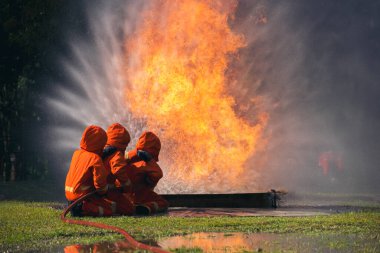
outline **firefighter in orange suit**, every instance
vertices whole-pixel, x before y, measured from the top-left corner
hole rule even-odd
[[[97,194],[90,197],[85,200],[80,204],[76,206],[72,210],[72,216],[109,216],[113,215],[114,200],[107,198],[106,194],[108,189],[107,180],[108,173],[104,166],[101,156],[103,152],[103,149],[107,141],[107,136],[105,131],[100,127],[92,125],[86,128],[82,136],[80,143],[80,149],[74,152],[69,170],[66,178],[65,187],[65,195],[69,202],[72,202],[86,194],[97,190]]]
[[[109,173],[107,179],[109,191],[106,198],[111,198],[115,202],[113,207],[115,212],[122,215],[128,215],[133,214],[134,210],[131,195],[131,182],[128,175],[128,166],[124,156],[126,148],[130,141],[130,136],[127,130],[119,123],[113,123],[107,130],[107,143],[103,153],[103,161],[106,169]]]
[[[143,132],[138,141],[135,149],[125,154],[128,164],[129,162],[128,174],[132,184],[132,193],[136,207],[136,214],[148,215],[154,213],[166,211],[168,207],[168,202],[156,193],[155,194],[154,189],[160,179],[162,178],[163,174],[161,169],[157,163],[158,161],[158,157],[161,147],[161,143],[158,137],[153,132]]]

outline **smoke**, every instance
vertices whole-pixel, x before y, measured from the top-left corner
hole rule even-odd
[[[267,143],[266,148],[246,162],[246,178],[257,178],[257,171],[260,171],[259,179],[247,184],[246,191],[266,190],[270,188],[285,188],[291,190],[314,191],[326,190],[341,191],[378,191],[380,138],[376,130],[380,127],[379,73],[379,33],[374,32],[379,28],[379,5],[370,1],[335,3],[328,1],[258,1],[240,0],[235,17],[230,23],[234,30],[246,36],[248,46],[240,51],[238,61],[233,62],[226,74],[233,80],[228,88],[236,101],[235,112],[255,125],[258,112],[266,111],[270,117],[265,132]],[[55,89],[48,100],[48,107],[55,115],[57,123],[51,126],[52,134],[59,139],[53,144],[56,149],[69,155],[77,148],[83,129],[90,124],[96,124],[105,128],[113,122],[120,122],[130,131],[133,145],[146,126],[144,120],[133,118],[124,103],[124,80],[118,75],[124,55],[123,42],[126,37],[132,36],[140,21],[140,15],[149,5],[149,1],[92,1],[91,6],[86,5],[88,20],[88,35],[70,34],[71,53],[61,58],[67,80],[60,84],[54,85]],[[324,175],[318,164],[320,156],[324,151],[341,155],[344,169],[340,172],[332,162],[329,175]],[[61,166],[64,172],[68,167],[69,159],[66,164]]]
[[[269,138],[267,150],[262,153],[261,161],[253,160],[251,170],[257,164],[264,167],[261,182],[264,187],[283,187],[290,190],[315,191],[378,191],[379,172],[378,167],[379,136],[377,130],[380,122],[379,111],[379,73],[375,69],[379,67],[379,42],[380,34],[375,32],[380,23],[375,10],[379,10],[380,5],[366,1],[358,3],[354,1],[337,2],[325,1],[293,1],[289,2],[267,1],[240,1],[240,7],[237,16],[237,30],[246,31],[250,42],[248,48],[241,52],[242,58],[240,65],[243,74],[232,90],[242,103],[249,104],[249,100],[256,95],[260,98],[246,110],[240,112],[246,117],[252,116],[257,108],[265,109],[270,115],[267,131]],[[342,160],[342,169],[331,158],[328,175],[324,175],[319,163],[320,155],[327,152]],[[264,22],[259,18],[265,16]]]

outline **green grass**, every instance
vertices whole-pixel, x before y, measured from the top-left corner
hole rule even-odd
[[[223,232],[227,236],[233,232],[254,233],[258,232],[271,233],[291,233],[315,236],[319,236],[335,234],[340,235],[345,234],[350,235],[354,234],[364,238],[368,237],[380,241],[380,211],[365,211],[338,214],[327,216],[301,217],[224,217],[190,218],[160,216],[139,218],[133,217],[91,218],[86,219],[121,227],[129,232],[138,240],[145,240],[150,239],[157,240],[161,238],[176,235],[189,234],[195,232]],[[121,235],[99,229],[68,224],[61,222],[59,216],[62,210],[53,209],[54,203],[8,201],[0,201],[0,251],[33,249],[37,250],[62,245],[79,244],[88,244],[103,241],[114,241],[122,239]],[[172,249],[176,252],[184,252],[186,249]],[[340,245],[332,245],[331,246],[339,249]]]
[[[178,253],[202,253],[203,251],[202,249],[197,247],[193,248],[192,248],[180,247],[182,248],[170,249],[171,252]]]

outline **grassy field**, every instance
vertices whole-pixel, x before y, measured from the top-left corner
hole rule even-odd
[[[160,238],[197,232],[220,232],[229,233],[233,232],[254,233],[266,233],[306,235],[312,238],[320,238],[338,235],[354,235],[359,238],[373,242],[370,246],[361,248],[371,253],[373,245],[380,244],[380,211],[365,211],[336,214],[329,216],[299,217],[223,217],[201,218],[185,218],[161,216],[139,218],[135,217],[91,218],[86,219],[117,226],[129,231],[137,240],[159,240]],[[82,244],[89,244],[102,241],[116,241],[123,238],[118,234],[97,229],[61,223],[59,217],[61,212],[62,204],[55,203],[12,201],[0,201],[0,251],[6,251],[45,250],[59,245]],[[173,251],[181,251],[181,249],[173,249]]]

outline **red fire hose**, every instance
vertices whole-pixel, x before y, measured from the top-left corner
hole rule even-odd
[[[124,230],[118,227],[113,226],[100,223],[82,220],[75,220],[66,218],[67,213],[77,204],[81,202],[85,199],[96,193],[96,191],[89,193],[79,198],[67,207],[61,215],[61,220],[66,223],[75,224],[79,225],[95,227],[112,231],[117,232],[123,235],[131,247],[138,249],[149,250],[155,253],[169,253],[169,252],[156,247],[151,246],[141,243],[137,241]]]

